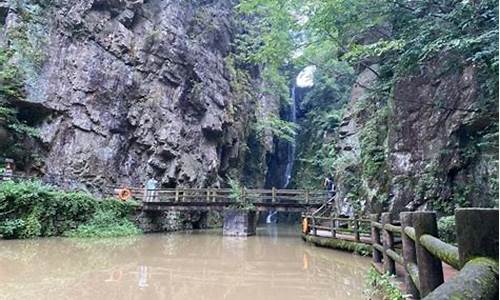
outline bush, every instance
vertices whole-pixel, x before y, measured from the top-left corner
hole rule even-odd
[[[110,210],[99,209],[88,223],[82,224],[74,230],[68,231],[63,235],[70,237],[86,238],[91,237],[96,237],[100,238],[109,237],[127,236],[139,234],[140,230],[124,216],[119,216],[116,211]]]
[[[126,219],[136,206],[136,202],[123,202],[112,199],[100,200],[89,194],[78,192],[69,193],[58,191],[51,187],[40,183],[28,181],[17,183],[8,181],[0,183],[0,237],[9,239],[54,236],[62,235],[66,232],[74,231],[81,226],[86,225],[106,224],[108,235],[112,232],[118,235],[118,228],[123,231],[132,232],[131,226],[136,227]],[[108,217],[105,223],[101,214],[106,214]],[[113,225],[117,225],[116,230],[110,230]]]
[[[438,224],[439,236],[442,240],[446,242],[455,244],[456,242],[456,228],[455,217],[453,216],[445,216],[447,217],[442,217],[438,220]]]
[[[404,300],[409,298],[409,296],[403,294],[399,288],[398,289],[397,283],[393,280],[393,276],[391,276],[387,273],[382,275],[378,273],[379,272],[372,267],[371,266],[366,277],[367,281],[367,288],[366,293],[370,298],[370,299],[374,298],[378,299],[380,298],[384,300]]]

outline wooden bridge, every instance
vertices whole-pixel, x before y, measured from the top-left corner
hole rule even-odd
[[[270,209],[279,211],[303,212],[309,209],[320,207],[328,201],[329,196],[327,191],[298,189],[248,189],[244,188],[236,193],[233,189],[215,188],[175,188],[159,189],[127,188],[131,193],[133,198],[142,202],[142,210],[161,210],[174,208],[178,210],[205,210],[209,209],[218,210],[232,206],[253,206],[258,211],[266,211]],[[115,194],[117,194],[124,189],[115,189]]]

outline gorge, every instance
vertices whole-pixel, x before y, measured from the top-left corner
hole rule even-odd
[[[400,0],[0,0],[0,290],[7,299],[103,298],[236,299],[403,299],[448,299],[454,297],[498,299],[499,79],[498,0],[440,0],[426,1]]]
[[[456,206],[494,206],[498,188],[498,125],[497,80],[488,65],[495,65],[496,58],[489,49],[472,64],[478,48],[439,50],[414,59],[409,40],[419,37],[392,18],[398,14],[411,21],[414,13],[401,7],[380,3],[390,17],[366,28],[359,24],[359,34],[353,34],[349,24],[340,22],[336,38],[352,37],[351,42],[338,44],[318,29],[325,22],[340,9],[338,16],[356,16],[347,3],[335,7],[320,1],[309,6],[291,3],[222,0],[216,1],[124,1],[104,0],[82,1],[0,1],[2,81],[0,131],[2,157],[15,159],[18,171],[64,188],[103,193],[107,186],[142,186],[148,178],[155,177],[161,187],[227,187],[231,177],[247,187],[276,187],[321,189],[324,177],[332,173],[338,189],[335,203],[346,214],[424,209],[436,209],[448,216]],[[495,29],[489,1],[474,9],[484,12],[484,22],[472,23],[469,31],[453,33],[465,37],[475,30],[484,33],[475,45],[496,45],[486,34]],[[441,22],[454,25],[455,15],[450,13],[443,21],[427,14],[415,27]],[[351,6],[367,14],[371,8],[363,1]],[[314,80],[314,85],[298,86],[297,76]],[[308,76],[300,73],[313,66],[318,69]],[[456,10],[466,14],[465,8],[457,4]],[[378,56],[369,51],[377,49]]]

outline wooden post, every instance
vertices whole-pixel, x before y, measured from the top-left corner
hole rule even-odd
[[[335,222],[334,218],[336,217],[333,215],[331,217],[331,230],[332,238],[336,238],[336,233]]]
[[[316,222],[314,217],[311,217],[312,220],[313,234],[315,237],[317,234]]]
[[[381,218],[383,239],[382,239],[384,251],[383,256],[383,260],[384,272],[392,275],[396,274],[396,269],[395,262],[392,258],[387,255],[387,250],[394,250],[394,240],[392,232],[388,231],[383,227],[387,224],[391,224],[392,217],[390,213],[382,213]]]
[[[359,223],[359,219],[355,217],[354,216],[353,222],[354,238],[356,242],[359,242],[360,240]]]
[[[178,188],[175,188],[175,202],[178,202],[179,200],[179,192]]]
[[[498,230],[499,226],[499,213],[498,209],[477,208],[460,208],[455,211],[457,238],[460,263],[463,267],[470,259],[477,257],[487,257],[498,260],[499,244],[498,238],[499,234]]]
[[[377,228],[372,224],[371,227],[371,234],[372,244],[381,244],[380,239],[379,229]],[[372,247],[372,258],[374,263],[381,263],[382,259],[382,253],[374,247]],[[371,213],[370,218],[372,222],[378,222],[378,215],[376,214],[372,214]]]
[[[305,203],[308,204],[309,202],[309,192],[307,189],[305,192]]]
[[[246,200],[245,190],[242,186],[240,192],[241,197],[241,201],[246,204],[246,202],[247,198]]]
[[[435,212],[415,212],[413,215],[413,223],[415,230],[416,241],[415,242],[418,266],[419,279],[420,283],[420,293],[421,297],[425,297],[436,288],[444,282],[443,274],[442,263],[439,259],[435,257],[422,246],[419,240],[422,235],[427,234],[438,237],[438,231]]]
[[[402,251],[404,262],[404,277],[406,293],[410,295],[415,299],[419,299],[419,293],[418,288],[416,284],[413,280],[408,270],[410,266],[417,265],[417,259],[416,254],[415,243],[404,231],[404,227],[413,227],[412,214],[411,212],[404,212],[400,214],[402,234],[401,232],[402,244],[403,248]]]
[[[276,201],[276,188],[274,187],[272,187],[272,203],[275,203]]]
[[[206,195],[206,202],[209,203],[210,201],[210,188],[207,188]]]

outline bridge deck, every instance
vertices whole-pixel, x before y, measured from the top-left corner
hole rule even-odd
[[[185,188],[163,189],[147,190],[140,188],[129,188],[134,198],[142,202],[142,210],[161,210],[174,208],[180,210],[186,210],[211,209],[218,210],[233,205],[252,205],[258,210],[262,211],[272,209],[280,211],[303,211],[308,208],[318,208],[328,200],[328,193],[325,191],[312,190],[272,189],[243,189],[237,193],[233,190],[229,189],[201,188]],[[116,194],[120,190],[115,190]]]

